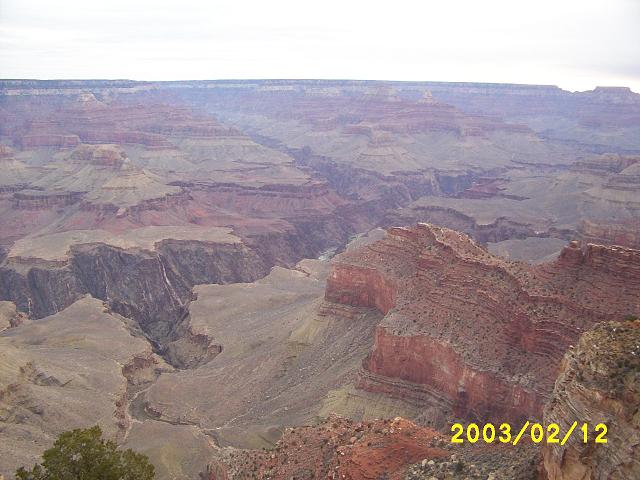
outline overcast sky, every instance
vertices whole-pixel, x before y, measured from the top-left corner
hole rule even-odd
[[[319,78],[468,81],[555,84],[570,90],[587,90],[599,85],[625,85],[640,93],[640,0],[495,0],[385,1],[323,0],[312,2],[300,0],[220,0],[199,1],[181,0],[0,0],[0,78],[118,78],[158,80],[244,78]]]

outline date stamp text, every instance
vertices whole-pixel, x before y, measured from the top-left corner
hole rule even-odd
[[[460,423],[454,423],[451,428],[452,435],[451,442],[455,444],[484,442],[488,444],[493,443],[498,443],[517,445],[523,437],[529,437],[533,443],[539,444],[543,443],[564,445],[573,436],[579,437],[579,441],[586,444],[591,442],[598,444],[607,444],[607,426],[603,423],[599,423],[594,426],[587,423],[580,424],[575,420],[566,431],[561,431],[561,427],[554,422],[546,426],[528,421],[520,428],[515,430],[509,423],[494,424],[488,423],[481,425],[474,423],[470,423],[466,426]]]

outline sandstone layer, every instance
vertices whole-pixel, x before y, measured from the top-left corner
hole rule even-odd
[[[580,247],[576,242],[565,248],[556,262],[532,266],[495,257],[458,232],[425,224],[410,228],[391,228],[384,239],[361,248],[352,249],[337,257],[327,283],[326,300],[340,304],[374,308],[386,316],[376,328],[374,349],[364,362],[358,388],[401,397],[420,406],[437,405],[441,411],[468,418],[512,420],[541,417],[543,404],[548,397],[557,373],[555,369],[565,351],[584,330],[599,322],[632,314],[639,309],[637,293],[640,282],[640,253],[636,250],[589,245]]]
[[[272,235],[299,228],[319,229],[332,220],[335,230],[321,239],[318,252],[345,242],[349,235],[375,227],[428,221],[467,231],[482,243],[527,238],[550,237],[636,246],[633,228],[639,218],[632,138],[637,137],[638,95],[628,90],[601,88],[575,95],[553,87],[505,85],[407,82],[272,81],[216,82],[3,81],[0,85],[1,140],[6,168],[0,176],[0,190],[12,194],[0,199],[6,221],[0,229],[3,244],[55,223],[55,230],[102,228],[113,231],[156,224],[226,226],[251,229],[264,228],[264,218],[276,218],[282,222],[270,225]],[[423,209],[422,197],[458,197],[463,205],[445,205],[450,211]],[[478,211],[502,211],[486,225]],[[593,235],[580,232],[583,220],[591,222]],[[481,206],[471,213],[466,207],[469,202]],[[289,267],[302,257],[289,258]]]
[[[0,85],[0,338],[14,338],[16,355],[30,356],[37,345],[29,340],[32,326],[71,316],[68,327],[84,333],[82,319],[93,315],[83,301],[107,310],[103,327],[111,332],[116,319],[144,348],[118,358],[123,371],[116,377],[108,352],[100,365],[89,359],[95,382],[103,378],[110,393],[125,385],[126,394],[116,404],[118,421],[128,418],[129,428],[103,426],[122,443],[149,454],[161,478],[192,478],[226,446],[271,447],[289,425],[310,424],[336,410],[358,421],[400,415],[442,426],[449,417],[536,416],[551,390],[555,364],[583,330],[617,315],[637,314],[638,180],[639,96],[628,90],[607,88],[575,93],[548,86],[344,81],[214,81],[175,82],[3,80]],[[433,227],[396,230],[380,241],[379,230],[345,247],[352,238],[371,229],[426,221],[468,233],[476,242]],[[109,404],[103,398],[94,412],[82,407],[68,425],[88,426]],[[14,361],[0,382],[32,384],[39,371],[21,373]],[[323,300],[326,259],[344,248]],[[52,424],[29,454],[31,460],[64,425]],[[71,357],[77,353],[60,340],[46,355]],[[484,246],[508,259],[540,262],[535,267],[490,256]],[[94,393],[67,389],[58,392],[87,399]],[[8,440],[31,438],[12,425]],[[419,476],[437,472],[419,463]],[[571,239],[584,242],[562,249]]]
[[[392,420],[355,423],[333,415],[318,425],[288,429],[272,451],[241,451],[228,453],[225,459],[209,466],[207,480],[237,479],[324,478],[339,478],[353,480],[363,480],[373,478],[403,479],[408,466],[419,460],[443,457],[447,455],[436,432],[399,418]]]
[[[602,323],[582,335],[576,345],[569,350],[562,362],[560,374],[556,382],[552,397],[545,409],[544,416],[545,424],[557,423],[562,431],[567,431],[573,422],[578,422],[579,427],[586,422],[589,427],[588,443],[584,443],[582,431],[570,438],[565,445],[546,445],[544,451],[544,463],[549,480],[600,479],[631,479],[640,476],[640,426],[637,409],[640,404],[640,385],[638,379],[640,368],[640,320]],[[596,437],[603,430],[595,431],[596,426],[601,423],[606,425],[606,443],[595,443]]]

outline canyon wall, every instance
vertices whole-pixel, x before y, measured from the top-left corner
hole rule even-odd
[[[336,269],[330,275],[325,294],[325,299],[331,302],[354,306],[375,308],[385,315],[395,306],[395,289],[392,283],[376,270],[364,267],[346,266],[344,268]],[[349,288],[344,288],[346,284]]]
[[[0,297],[13,300],[19,310],[28,313],[31,318],[38,319],[61,311],[86,294],[107,302],[114,312],[135,320],[162,354],[167,343],[177,340],[181,332],[178,327],[188,312],[188,304],[191,299],[191,288],[198,283],[221,283],[254,281],[268,273],[269,269],[254,252],[241,244],[217,244],[198,242],[164,240],[156,252],[127,250],[103,244],[86,244],[72,247],[68,260],[55,262],[31,259],[11,258],[0,267]]]
[[[578,231],[581,237],[587,241],[598,243],[608,243],[627,246],[634,248],[640,248],[640,224],[636,221],[632,221],[621,223],[608,223],[585,220],[579,224]]]
[[[410,228],[391,228],[383,240],[345,252],[336,259],[327,283],[325,299],[332,302],[378,309],[385,317],[376,330],[373,350],[364,363],[358,386],[363,389],[401,397],[420,405],[437,405],[453,414],[464,417],[514,421],[529,417],[541,418],[543,406],[551,391],[561,357],[583,330],[599,322],[635,313],[640,309],[635,293],[640,285],[640,251],[630,249],[573,243],[564,250],[557,262],[535,266],[494,257],[460,233],[426,224]]]
[[[640,474],[640,429],[637,407],[640,403],[640,384],[637,377],[640,367],[640,320],[603,323],[582,335],[576,346],[569,349],[562,362],[560,373],[550,400],[544,411],[544,424],[558,423],[561,432],[567,432],[574,421],[579,423],[575,433],[569,438],[565,445],[544,445],[544,464],[549,480],[616,479],[638,478]],[[601,423],[606,425],[605,443],[595,443],[596,438],[603,430],[595,431],[596,426]],[[583,422],[588,424],[588,443],[584,442],[582,428]]]

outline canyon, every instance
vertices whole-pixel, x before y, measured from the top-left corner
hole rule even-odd
[[[467,237],[455,231],[419,223],[415,228],[393,227],[383,240],[338,256],[328,280],[325,297],[328,301],[353,306],[374,308],[385,316],[376,328],[374,345],[370,354],[364,361],[358,388],[389,394],[423,406],[439,405],[439,413],[450,412],[456,416],[517,422],[523,418],[539,416],[555,380],[556,372],[550,365],[557,365],[566,350],[581,332],[602,321],[624,318],[639,310],[637,294],[640,285],[640,256],[637,250],[588,244],[582,248],[576,241],[565,247],[556,261],[535,266],[503,260],[489,254]]]
[[[635,443],[609,463],[573,444],[563,451],[526,444],[522,449],[452,450],[447,437],[451,421],[509,422],[580,417],[597,407],[617,426],[632,418],[637,399],[626,392],[613,393],[592,383],[582,386],[574,369],[587,372],[594,362],[583,358],[601,327],[640,314],[640,95],[620,87],[573,93],[550,86],[424,82],[304,81],[205,81],[177,82],[0,80],[0,443],[0,473],[9,477],[18,466],[32,464],[60,431],[98,423],[111,439],[150,456],[159,479],[279,478],[340,475],[344,478],[427,477],[460,467],[472,478],[521,478],[530,470],[557,479],[583,478],[584,472],[634,472]],[[624,439],[635,439],[635,431],[623,430]]]

